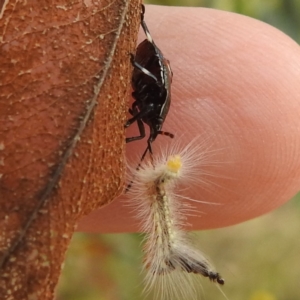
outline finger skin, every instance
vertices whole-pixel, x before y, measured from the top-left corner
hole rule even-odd
[[[174,74],[172,88],[172,104],[163,129],[171,132],[181,139],[183,144],[202,134],[210,137],[210,142],[217,151],[217,156],[213,159],[223,162],[213,181],[212,188],[208,189],[200,185],[187,192],[189,197],[221,204],[219,205],[197,205],[198,209],[204,213],[201,217],[189,219],[195,229],[223,227],[242,222],[273,210],[287,201],[298,192],[300,185],[300,49],[296,43],[280,31],[264,23],[241,15],[209,9],[147,6],[145,19],[154,40],[171,63]],[[137,224],[129,207],[124,204],[124,197],[119,197],[112,204],[85,217],[79,225],[78,230],[93,232],[124,232],[137,230]],[[127,144],[127,156],[137,162],[146,146],[146,140]],[[158,137],[154,144],[169,144],[170,140],[166,137]],[[132,125],[126,132],[127,137],[134,135],[136,128]],[[140,40],[144,40],[144,34],[140,31]]]

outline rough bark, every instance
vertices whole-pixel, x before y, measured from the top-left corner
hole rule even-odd
[[[139,23],[140,6],[137,0],[100,0],[65,1],[31,0],[27,1],[5,0],[0,5],[0,208],[0,299],[52,299],[66,250],[79,218],[96,208],[108,203],[119,193],[123,183],[124,167],[124,125],[131,69],[128,53],[134,51]]]

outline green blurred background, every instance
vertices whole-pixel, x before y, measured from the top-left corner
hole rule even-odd
[[[300,300],[300,241],[299,237],[300,223],[300,194],[279,209],[265,216],[228,228],[194,233],[201,244],[201,250],[209,256],[226,281],[223,290],[230,300]],[[57,291],[57,300],[131,300],[152,299],[151,295],[145,297],[142,293],[143,288],[141,271],[142,261],[141,244],[142,236],[138,234],[107,234],[103,235],[78,233],[74,236],[67,255],[64,268]],[[208,7],[235,12],[259,19],[272,25],[283,31],[298,42],[300,41],[300,0],[152,0],[145,3],[177,6],[179,5]],[[202,278],[202,299],[213,300],[225,299],[215,285]]]

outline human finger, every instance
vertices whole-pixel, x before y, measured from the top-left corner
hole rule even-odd
[[[191,218],[194,228],[210,228],[227,226],[253,218],[276,208],[288,200],[299,190],[300,180],[300,165],[297,155],[300,143],[300,101],[300,87],[298,83],[300,72],[300,51],[298,45],[283,33],[266,24],[247,17],[231,13],[201,8],[184,8],[147,6],[145,19],[156,43],[170,61],[174,74],[172,88],[172,104],[163,129],[172,132],[185,144],[198,135],[209,137],[208,146],[212,145],[216,151],[213,159],[220,162],[218,173],[213,179],[212,188],[203,187],[200,183],[189,190],[187,196],[221,205],[198,205],[198,209],[205,213],[199,218]],[[121,197],[108,206],[85,218],[80,225],[79,230],[112,232],[136,230],[135,222],[130,213],[130,207],[123,205],[125,199]],[[128,144],[127,151],[129,159],[141,154],[146,146],[145,140]],[[171,142],[165,137],[159,137],[154,144],[163,146]],[[134,126],[127,131],[128,136],[134,135]],[[153,155],[160,155],[155,150]]]

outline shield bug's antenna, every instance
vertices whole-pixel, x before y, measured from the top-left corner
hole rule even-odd
[[[141,43],[137,47],[135,56],[130,54],[131,63],[134,67],[132,77],[132,85],[133,91],[132,95],[135,100],[129,110],[132,117],[128,119],[124,126],[126,128],[136,122],[139,130],[139,135],[126,138],[126,143],[142,139],[146,136],[145,129],[145,124],[149,125],[150,133],[147,142],[147,147],[142,156],[140,162],[144,159],[147,153],[153,154],[151,145],[159,135],[165,135],[172,138],[175,136],[171,133],[162,131],[162,127],[170,108],[171,98],[171,84],[173,75],[169,62],[163,55],[160,49],[156,46],[144,20],[145,6],[142,4],[141,21],[141,25],[147,38]],[[132,181],[127,188],[128,189],[132,183]],[[139,168],[140,163],[137,168]]]

